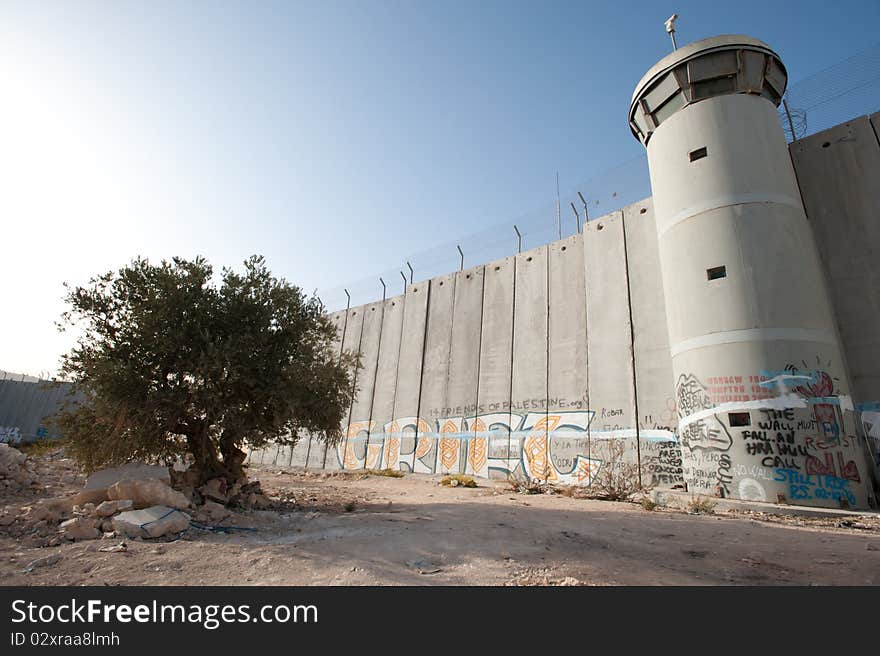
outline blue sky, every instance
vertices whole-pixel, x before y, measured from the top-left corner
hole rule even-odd
[[[153,258],[204,255],[216,266],[236,265],[253,252],[264,254],[274,271],[309,290],[335,288],[357,278],[401,268],[407,256],[554,204],[556,170],[563,191],[644,153],[627,129],[626,114],[634,84],[671,47],[662,23],[673,11],[679,13],[678,44],[722,33],[745,33],[765,40],[781,54],[794,82],[879,42],[880,2],[856,2],[512,2],[46,2],[6,0],[0,7],[0,76],[6,87],[0,118],[0,171],[8,191],[0,196],[6,268],[0,288],[6,318],[0,331],[0,368],[34,373],[53,370],[71,338],[57,335],[52,324],[61,311],[62,281],[78,282],[140,254]]]

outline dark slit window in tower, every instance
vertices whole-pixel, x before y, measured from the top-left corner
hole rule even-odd
[[[704,147],[699,148],[689,152],[689,157],[690,163],[706,157],[707,155],[707,149],[704,145]]]
[[[726,266],[720,266],[707,269],[707,279],[710,281],[720,279],[726,277]]]
[[[751,423],[749,412],[733,412],[728,414],[729,423],[730,427],[740,427],[749,426]]]

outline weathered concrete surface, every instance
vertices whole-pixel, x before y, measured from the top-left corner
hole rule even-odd
[[[515,460],[511,459],[507,468],[510,474],[545,481],[552,473],[548,463],[547,392],[548,286],[548,246],[543,246],[516,255],[515,306],[513,348],[513,372],[511,401],[513,429],[511,439],[512,455],[520,456]]]
[[[514,297],[514,257],[508,257],[485,265],[481,337],[480,335],[478,406],[471,436],[467,444],[466,473],[488,478],[491,454],[506,453],[509,447],[511,418],[510,410]]]
[[[637,456],[643,467],[643,482],[661,485],[674,485],[682,482],[682,465],[680,451],[676,442],[677,416],[673,385],[674,381],[670,351],[662,281],[658,273],[660,269],[658,242],[652,198],[624,207],[623,213],[626,242],[626,256],[630,295],[633,332],[633,350],[639,437]]]
[[[422,365],[424,353],[428,303],[433,282],[420,283],[407,285],[396,385],[392,425],[389,429],[389,436],[386,440],[383,455],[383,467],[412,471],[419,420],[419,410],[422,386]]]
[[[615,212],[588,222],[584,232],[584,256],[587,293],[587,328],[589,405],[594,417],[590,427],[591,455],[603,449],[603,440],[635,437],[635,409],[631,326],[629,312],[622,212]]]
[[[447,405],[437,418],[437,428],[440,434],[438,441],[437,472],[463,473],[466,441],[462,437],[474,435],[471,428],[477,413],[477,395],[480,355],[480,339],[483,311],[484,266],[480,266],[458,272],[456,276],[452,321],[452,330],[447,391]],[[444,437],[448,433],[452,435]]]
[[[813,231],[831,295],[856,399],[860,403],[880,402],[880,311],[880,198],[880,148],[875,131],[867,117],[861,117],[793,143],[789,147],[800,187],[805,209]]]
[[[382,316],[381,336],[378,355],[372,405],[369,421],[370,426],[366,448],[365,468],[374,469],[381,465],[385,439],[385,428],[393,419],[398,367],[404,314],[404,296],[400,295],[385,300]]]
[[[189,528],[190,516],[176,509],[157,505],[145,509],[129,511],[121,513],[112,519],[115,530],[132,538],[157,538],[168,534],[181,532]]]
[[[363,306],[361,313],[363,322],[360,340],[357,349],[361,352],[362,362],[356,380],[357,393],[352,403],[350,418],[346,432],[343,465],[343,469],[363,469],[366,458],[367,439],[371,428],[371,417],[382,329],[384,304],[380,302]]]
[[[342,353],[359,353],[365,315],[368,310],[369,305],[352,308],[347,312],[342,343]],[[341,428],[344,437],[335,445],[327,447],[325,451],[324,469],[342,469],[348,441],[348,431],[351,421],[351,410],[348,415],[343,418]],[[356,390],[364,368],[360,367],[354,375],[354,385]]]
[[[305,433],[292,448],[290,453],[289,466],[296,467],[306,467],[309,450],[309,436]]]
[[[623,213],[626,238],[628,272],[634,339],[635,378],[639,413],[638,423],[641,435],[652,434],[656,437],[673,437],[676,429],[675,399],[672,389],[673,379],[662,281],[658,273],[660,266],[657,236],[652,200],[649,198],[624,208]]]
[[[453,304],[455,293],[456,273],[431,279],[430,300],[428,308],[425,340],[421,394],[420,417],[424,418],[424,423],[419,422],[417,445],[413,461],[413,470],[417,472],[434,472],[437,459],[437,441],[438,431],[436,424],[447,406],[447,386],[451,347]]]
[[[583,235],[579,234],[548,245],[548,347],[547,406],[548,454],[549,478],[555,482],[588,485],[595,469],[590,458],[590,441],[587,436],[590,420],[587,380],[587,347],[586,286],[584,274]]]
[[[72,394],[73,387],[71,383],[61,383],[6,380],[0,380],[0,443],[6,442],[13,444],[32,442],[36,440],[60,436],[56,429],[51,427],[47,419],[61,409],[65,402],[78,400],[78,396]]]
[[[869,468],[857,434],[850,386],[822,268],[774,101],[760,95],[727,92],[715,84],[696,102],[666,116],[647,144],[676,394],[683,474],[690,490],[752,500],[807,502],[813,505],[863,507],[873,503]],[[704,65],[745,65],[734,50],[723,64],[719,47],[740,48],[725,39],[702,41]],[[745,73],[741,70],[730,83],[742,84]]]

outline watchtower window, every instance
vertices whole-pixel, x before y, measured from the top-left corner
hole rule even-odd
[[[726,277],[726,266],[720,266],[707,269],[707,279],[710,281],[720,279]]]
[[[703,158],[707,157],[707,149],[705,146],[689,152],[688,154],[690,162],[693,162]]]

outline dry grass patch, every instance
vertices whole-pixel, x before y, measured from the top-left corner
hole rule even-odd
[[[440,482],[440,486],[455,487],[461,487],[474,488],[479,487],[472,476],[461,474],[450,474],[443,477]]]

